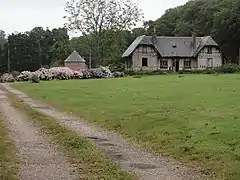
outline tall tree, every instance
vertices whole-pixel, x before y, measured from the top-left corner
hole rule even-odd
[[[39,69],[40,67],[44,67],[49,66],[55,62],[63,62],[67,57],[70,53],[69,48],[69,38],[68,34],[67,29],[63,28],[56,28],[52,30],[46,29],[46,30],[41,27],[36,27],[31,30],[27,32],[21,33],[14,33],[8,36],[7,44],[8,48],[4,48],[4,60],[3,67],[7,66],[6,60],[7,54],[7,49],[9,49],[11,71],[18,71],[29,70],[31,71]],[[6,68],[2,68],[1,71],[6,71]]]
[[[81,32],[83,36],[84,36],[88,39],[87,43],[95,54],[96,58],[94,62],[95,66],[101,62],[102,58],[102,49],[101,47],[104,40],[103,36],[103,32],[107,30],[120,31],[125,29],[129,29],[135,25],[141,18],[141,12],[137,4],[129,0],[91,0],[93,1],[85,0],[69,0],[66,5],[65,11],[69,14],[65,17],[67,20],[66,26],[71,30],[77,30]],[[93,38],[94,42],[91,42]],[[94,44],[94,46],[91,45]]]
[[[5,36],[5,32],[2,30],[0,30],[0,72],[3,72],[7,70],[5,54],[5,47],[6,47],[5,45],[6,41]]]
[[[5,37],[6,35],[4,31],[2,30],[0,30],[0,47],[3,48],[5,41]]]

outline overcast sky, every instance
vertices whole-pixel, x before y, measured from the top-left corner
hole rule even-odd
[[[63,25],[65,21],[63,18],[64,14],[64,8],[66,0],[6,0],[0,0],[0,29],[4,30],[8,34],[16,31],[20,32],[24,32],[30,30],[35,27],[39,26],[52,28],[64,26]],[[189,0],[139,0],[141,9],[144,11],[145,20],[154,20],[158,18],[168,9],[185,3]]]

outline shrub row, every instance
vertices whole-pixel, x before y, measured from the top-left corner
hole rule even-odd
[[[240,72],[240,66],[235,64],[226,64],[222,66],[217,68],[212,69],[198,70],[191,70],[193,71],[185,70],[179,71],[179,74],[211,74],[220,73],[218,74],[225,73],[235,73]]]
[[[222,66],[214,69],[196,70],[182,70],[178,72],[177,73],[179,74],[207,74],[224,73],[233,73],[240,72],[240,67],[239,65],[231,64],[226,64]],[[176,73],[172,71],[162,71],[158,70],[154,71],[146,71],[140,70],[142,71],[127,71],[123,72],[127,75],[132,76],[136,76],[153,75],[163,75]]]
[[[124,71],[124,75],[125,74],[129,76],[136,76],[151,75],[165,75],[171,73],[170,71],[162,71],[158,70],[154,71],[142,71],[144,70],[137,71],[127,70],[129,71]]]
[[[89,69],[79,70],[74,71],[70,69],[67,67],[54,67],[49,69],[45,68],[40,68],[39,70],[32,72],[28,71],[24,71],[20,73],[15,71],[11,74],[6,73],[1,76],[0,77],[0,82],[4,83],[9,82],[14,82],[15,80],[20,81],[30,81],[36,83],[40,82],[40,80],[48,81],[51,80],[59,80],[80,79],[84,79],[105,78],[111,78],[123,77],[125,73],[119,72],[111,72],[108,68],[101,66],[101,67],[93,69]]]

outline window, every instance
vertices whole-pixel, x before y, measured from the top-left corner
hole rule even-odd
[[[189,60],[184,60],[184,68],[191,68],[191,61]]]
[[[208,47],[208,51],[207,52],[208,54],[212,54],[212,47]]]
[[[160,61],[160,68],[168,68],[168,61],[164,60],[162,61]]]
[[[147,67],[148,65],[148,58],[142,58],[142,65],[143,67]]]
[[[147,50],[148,46],[143,46],[142,48],[142,52],[146,54],[147,54]]]

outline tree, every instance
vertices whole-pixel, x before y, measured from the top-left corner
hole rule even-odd
[[[90,54],[91,56],[90,48],[88,44],[88,40],[85,36],[82,36],[78,37],[74,37],[70,40],[69,47],[71,51],[74,51],[75,50],[80,53],[81,56],[86,60],[86,64],[89,66],[90,62],[89,64]]]
[[[9,48],[11,71],[21,71],[28,70],[33,71],[38,69],[41,67],[47,67],[57,61],[63,62],[67,57],[70,53],[69,48],[69,38],[68,34],[67,29],[63,28],[56,28],[51,31],[51,30],[40,27],[36,27],[31,30],[27,32],[10,34],[2,54],[3,57],[0,56],[1,63],[1,67],[0,72],[6,72],[7,68],[7,62],[8,50]]]
[[[0,72],[3,72],[7,70],[7,67],[5,55],[5,47],[6,47],[5,45],[6,41],[5,36],[5,32],[1,30],[0,31]]]
[[[71,30],[77,30],[81,32],[83,36],[87,37],[87,42],[94,54],[95,52],[96,59],[94,63],[95,66],[100,63],[102,63],[102,56],[101,47],[104,40],[103,36],[103,32],[108,30],[115,31],[121,31],[127,29],[129,29],[135,25],[141,18],[142,14],[136,3],[134,3],[130,0],[91,0],[93,1],[85,0],[69,0],[66,5],[65,11],[69,14],[65,17],[67,20],[66,26]],[[94,46],[92,46],[92,38],[94,42]]]
[[[5,36],[6,36],[4,31],[0,30],[0,48],[3,48],[6,40],[5,41]]]

